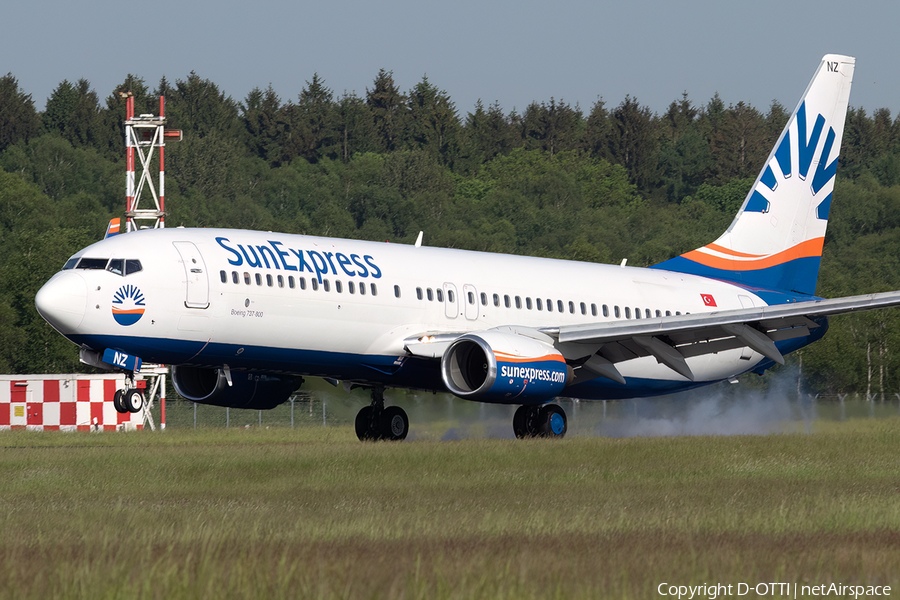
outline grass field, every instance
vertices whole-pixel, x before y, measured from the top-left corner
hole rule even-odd
[[[36,433],[16,431],[0,433],[0,598],[655,598],[660,583],[680,585],[780,582],[816,585],[834,583],[900,586],[900,417],[825,423],[810,432],[753,436],[623,438],[574,437],[562,441],[485,439],[449,442],[359,443],[349,427],[170,429],[163,433]]]

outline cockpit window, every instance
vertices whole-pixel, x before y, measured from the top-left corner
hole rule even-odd
[[[124,259],[114,259],[116,258],[110,260],[106,268],[109,271],[115,274],[120,275],[124,275]]]
[[[62,269],[63,270],[67,270],[74,269],[79,259],[78,257],[71,257],[65,264]]]
[[[129,259],[125,261],[125,275],[130,275],[130,274],[138,272],[142,270],[142,266],[140,260]]]
[[[89,258],[82,258],[77,265],[76,269],[97,270],[101,270],[105,269],[109,259]]]
[[[138,272],[142,270],[142,266],[140,261],[135,259],[128,259],[114,258],[110,259],[88,258],[81,258],[80,260],[73,258],[68,261],[63,269],[70,269],[72,268],[90,270],[106,270],[117,275],[126,276]]]

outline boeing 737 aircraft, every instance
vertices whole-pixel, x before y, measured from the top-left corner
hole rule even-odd
[[[144,399],[131,382],[142,361],[173,365],[172,379],[177,391],[191,402],[264,410],[285,402],[309,375],[371,390],[372,401],[356,417],[359,439],[405,439],[410,424],[403,409],[383,403],[385,388],[409,388],[447,392],[468,400],[518,405],[512,424],[516,436],[564,436],[567,418],[553,398],[616,399],[672,393],[765,370],[824,335],[830,315],[900,305],[900,292],[825,300],[814,296],[855,62],[855,58],[828,54],[821,62],[731,226],[714,242],[646,269],[436,248],[402,245],[254,231],[174,228],[145,230],[109,238],[79,251],[36,295],[37,310],[56,330],[79,346],[85,363],[126,372],[126,388],[115,397],[118,410],[140,411]]]

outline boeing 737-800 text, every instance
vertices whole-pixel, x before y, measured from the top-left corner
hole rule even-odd
[[[647,269],[455,250],[253,231],[173,228],[145,230],[109,238],[79,251],[36,295],[37,309],[55,329],[79,346],[85,363],[132,373],[144,361],[173,365],[172,378],[178,392],[192,402],[265,410],[286,401],[308,375],[372,389],[372,402],[358,413],[356,427],[360,439],[404,439],[410,425],[403,409],[383,404],[385,388],[410,388],[449,392],[467,400],[520,405],[512,421],[516,436],[564,436],[567,418],[553,398],[616,399],[678,392],[784,363],[784,355],[823,337],[830,315],[900,304],[900,292],[825,300],[814,296],[855,59],[829,54],[822,61],[730,227],[714,242]],[[139,410],[143,399],[135,389],[116,394],[119,410]]]

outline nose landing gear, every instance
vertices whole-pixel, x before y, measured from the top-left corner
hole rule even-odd
[[[143,394],[140,390],[133,387],[128,387],[125,389],[121,389],[116,391],[113,398],[113,404],[117,412],[122,413],[137,413],[144,409],[144,398]],[[134,386],[134,377],[126,377],[126,386]]]
[[[386,440],[399,441],[407,437],[409,426],[408,416],[402,408],[395,406],[384,407],[383,388],[375,388],[372,392],[372,400],[370,405],[362,408],[357,415],[355,421],[355,427],[358,438],[362,441]]]

